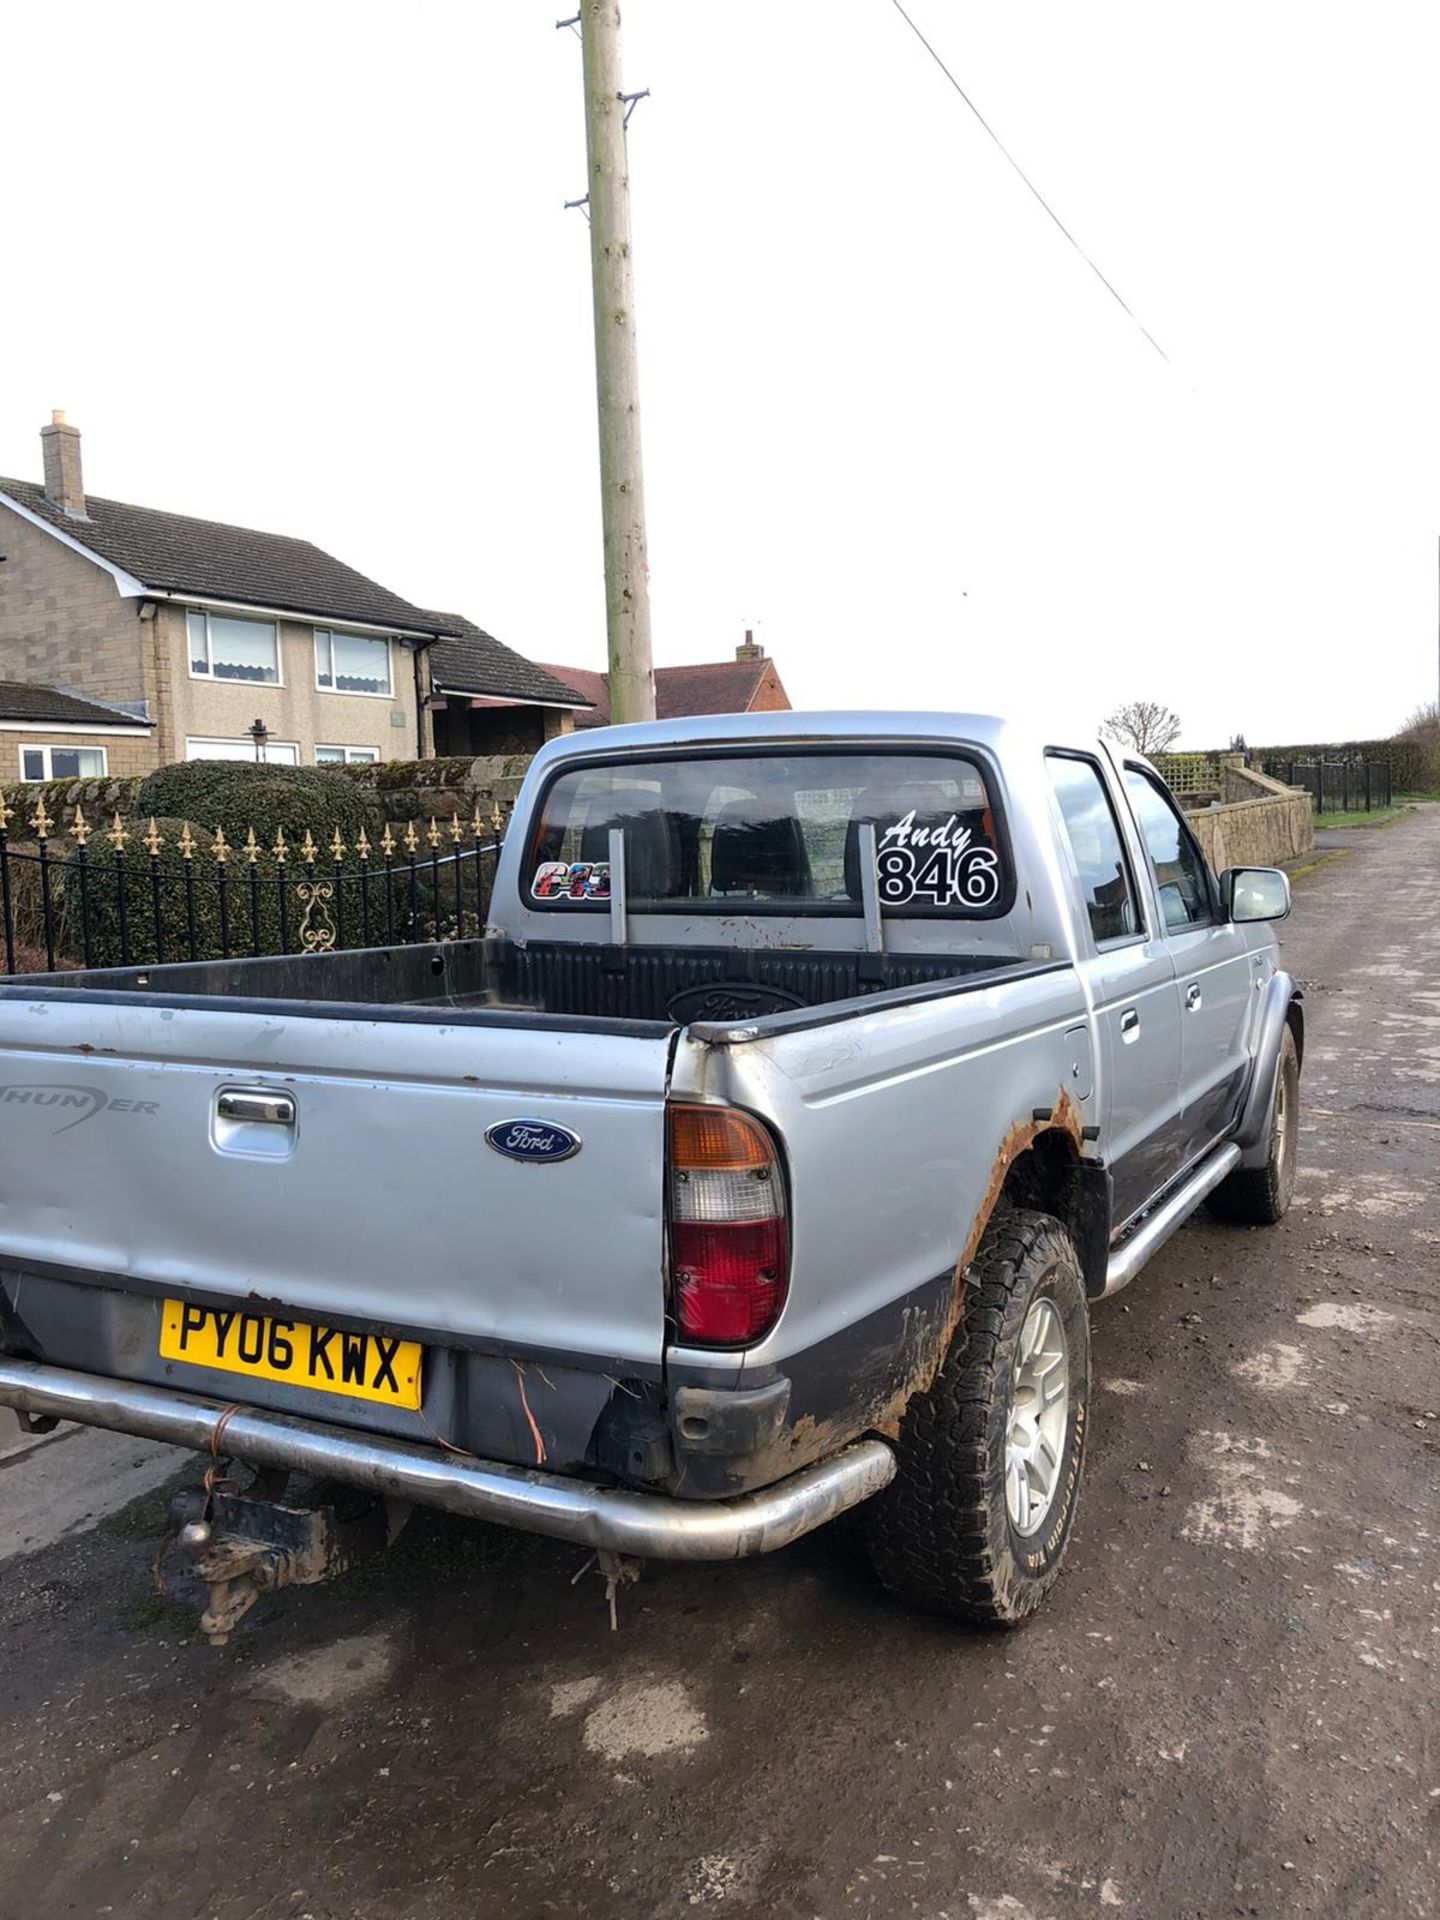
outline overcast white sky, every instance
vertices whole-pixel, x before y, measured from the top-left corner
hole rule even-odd
[[[1440,423],[1439,10],[1421,4],[1211,3],[908,4],[1027,171],[1171,356],[1161,361],[1029,198],[887,0],[628,0],[626,86],[653,89],[630,128],[656,663],[722,658],[754,623],[798,706],[1059,707],[1080,727],[1132,694],[1177,707],[1188,746],[1389,733],[1435,686]],[[0,313],[0,472],[39,478],[38,428],[58,405],[83,429],[86,483],[94,493],[306,536],[419,603],[461,610],[531,657],[599,667],[605,656],[586,230],[561,204],[584,191],[579,42],[553,27],[567,0],[317,0],[196,6],[122,0],[24,8],[11,0],[0,88],[9,164]]]

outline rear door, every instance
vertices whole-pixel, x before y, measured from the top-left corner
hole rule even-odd
[[[299,1004],[153,999],[141,1005],[86,990],[33,1000],[0,994],[0,1265],[77,1268],[149,1291],[285,1308],[310,1321],[336,1315],[468,1342],[502,1353],[535,1349],[658,1365],[663,1347],[663,1101],[673,1037],[664,1027],[621,1022],[340,1007],[319,1016]]]
[[[1180,1007],[1171,949],[1153,924],[1121,832],[1115,804],[1098,760],[1081,752],[1053,751],[1046,758],[1075,890],[1089,934],[1089,952],[1080,962],[1095,1011],[1107,1099],[1109,1160],[1114,1184],[1115,1220],[1120,1225],[1142,1206],[1176,1170],[1182,1133]]]
[[[1230,1128],[1243,1093],[1248,1069],[1247,1036],[1253,997],[1251,952],[1244,933],[1225,918],[1208,864],[1178,805],[1157,775],[1135,762],[1125,762],[1123,781],[1144,842],[1165,925],[1165,940],[1173,956],[1181,1006],[1185,1159],[1197,1158]]]

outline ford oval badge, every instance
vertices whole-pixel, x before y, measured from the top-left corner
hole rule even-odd
[[[542,1164],[567,1160],[579,1152],[582,1144],[580,1136],[565,1126],[537,1120],[513,1119],[497,1123],[485,1130],[486,1143],[499,1154],[521,1163]]]

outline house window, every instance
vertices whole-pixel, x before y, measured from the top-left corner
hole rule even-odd
[[[380,749],[372,747],[354,747],[318,745],[315,750],[316,765],[365,765],[378,763],[380,759]]]
[[[104,777],[107,771],[107,750],[102,747],[80,747],[39,746],[22,748],[20,752],[21,779],[29,783],[50,780]]]
[[[190,671],[193,676],[258,684],[280,685],[277,623],[194,610],[187,613]]]
[[[316,684],[322,690],[390,697],[392,693],[390,643],[388,639],[316,628],[315,632]]]
[[[241,760],[252,763],[259,759],[268,764],[299,765],[299,750],[296,744],[268,739],[258,753],[253,739],[192,738],[186,740],[186,761],[209,760]]]

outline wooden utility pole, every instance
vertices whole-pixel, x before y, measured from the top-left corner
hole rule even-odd
[[[625,102],[621,79],[619,7],[615,0],[583,0],[580,18],[585,96],[588,188],[597,378],[603,537],[607,617],[610,716],[615,723],[655,719],[655,714],[629,209]]]

